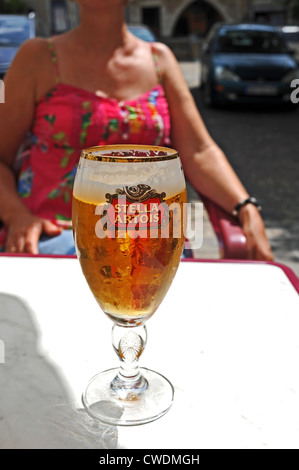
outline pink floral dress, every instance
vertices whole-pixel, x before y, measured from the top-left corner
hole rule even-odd
[[[32,130],[29,156],[23,163],[19,174],[18,187],[18,192],[24,203],[35,215],[47,219],[64,228],[71,228],[71,200],[73,183],[77,165],[81,150],[90,146],[125,143],[169,146],[170,123],[168,106],[161,82],[157,79],[157,84],[154,88],[143,94],[137,99],[119,102],[111,98],[101,97],[93,93],[80,88],[63,83],[60,80],[57,58],[53,43],[49,41],[52,59],[56,73],[56,85],[40,102],[36,108],[34,123]],[[153,58],[157,67],[155,52],[152,44]]]

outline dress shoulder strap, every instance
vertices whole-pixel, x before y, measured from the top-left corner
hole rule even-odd
[[[54,69],[56,83],[60,83],[60,73],[58,59],[56,49],[52,39],[47,39],[47,41],[49,49],[51,56],[51,58]]]
[[[156,49],[154,43],[150,42],[152,43],[150,43],[153,60],[156,74],[157,78],[159,84],[162,84],[162,78],[160,68],[159,69],[158,57]]]

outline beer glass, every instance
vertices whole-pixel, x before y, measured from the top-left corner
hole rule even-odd
[[[147,423],[165,414],[173,403],[174,387],[164,376],[149,369],[139,367],[139,358],[146,345],[147,333],[145,323],[159,307],[171,284],[179,265],[184,245],[184,204],[186,200],[186,186],[179,156],[175,150],[169,148],[135,145],[112,145],[87,149],[82,151],[75,179],[73,193],[73,228],[77,256],[90,289],[103,312],[113,321],[112,334],[112,345],[120,360],[119,367],[101,372],[91,379],[82,398],[86,410],[93,416],[108,424],[131,425]]]

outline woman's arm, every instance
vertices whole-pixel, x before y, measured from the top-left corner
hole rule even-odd
[[[172,146],[179,151],[186,176],[195,189],[212,200],[231,214],[237,203],[245,199],[249,196],[247,191],[237,176],[223,152],[214,141],[207,130],[199,113],[193,98],[186,84],[179,66],[174,56],[164,44],[156,44],[164,88],[170,110]],[[259,212],[253,205],[246,205],[239,211],[239,219],[247,239],[248,258],[272,260],[273,258],[270,246],[265,233],[265,228]]]
[[[19,148],[27,133],[31,128],[34,116],[35,106],[43,91],[44,84],[40,70],[44,70],[40,66],[44,60],[45,45],[43,39],[34,39],[26,42],[19,50],[5,78],[5,103],[0,105],[0,218],[7,229],[6,250],[11,251],[36,253],[38,240],[42,231],[47,231],[50,225],[32,215],[20,199],[16,189],[14,166],[15,159]],[[61,233],[57,229],[55,233]]]

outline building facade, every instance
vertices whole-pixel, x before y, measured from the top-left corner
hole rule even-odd
[[[279,0],[131,0],[127,8],[127,18],[128,22],[148,25],[160,39],[191,35],[204,36],[215,21],[241,21],[245,19],[276,24],[281,24],[292,21],[287,13],[286,5],[290,5],[293,1]],[[24,0],[27,5],[35,11],[44,30],[46,35],[53,34],[58,34],[72,27],[78,23],[78,7],[75,1],[63,0]]]
[[[144,23],[151,27],[159,38],[167,38],[192,35],[204,36],[214,21],[239,21],[243,19],[247,12],[247,0],[147,0],[131,0],[128,10],[128,16],[129,22],[136,23]]]
[[[181,35],[196,34],[203,35],[210,24],[217,20],[233,20],[238,21],[246,15],[248,0],[132,0],[127,8],[127,20],[131,23],[141,23],[146,24],[151,27],[159,38],[168,38]],[[75,1],[61,0],[24,0],[26,4],[36,12],[37,16],[42,24],[46,35],[60,33],[78,23],[78,8]]]
[[[237,22],[245,20],[264,22],[274,24],[282,24],[293,21],[288,17],[286,10],[287,0],[131,0],[126,10],[126,18],[128,23],[135,24],[144,24],[150,27],[158,38],[168,44],[180,58],[192,56],[194,52],[213,24],[218,21],[233,21]],[[46,36],[61,33],[78,24],[79,18],[79,10],[76,1],[64,0],[24,0],[36,13],[38,24],[38,32]]]

